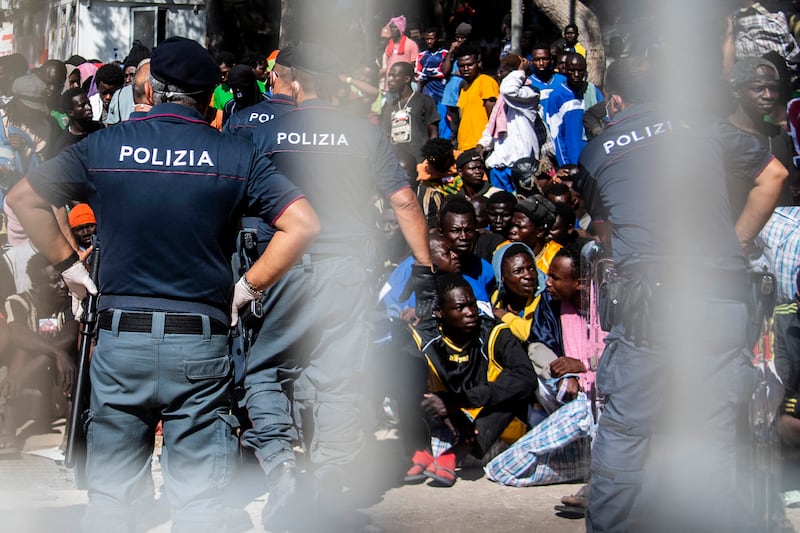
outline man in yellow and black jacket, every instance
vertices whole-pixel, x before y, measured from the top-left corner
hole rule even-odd
[[[480,314],[470,285],[458,274],[444,274],[437,279],[438,302],[433,318],[408,327],[414,343],[406,343],[400,363],[406,366],[407,388],[401,408],[402,430],[415,451],[405,482],[421,482],[429,478],[440,485],[451,486],[455,481],[455,470],[458,460],[469,453],[481,458],[499,437],[510,443],[522,436],[527,429],[525,422],[528,405],[537,387],[536,375],[524,349],[505,324]],[[428,449],[431,433],[439,437],[436,458]]]

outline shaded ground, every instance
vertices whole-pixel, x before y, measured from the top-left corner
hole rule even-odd
[[[451,488],[438,488],[425,485],[403,486],[397,482],[404,465],[384,460],[381,464],[385,471],[371,469],[363,473],[363,486],[353,495],[362,507],[360,529],[373,532],[418,532],[539,531],[576,533],[584,530],[583,521],[557,516],[553,508],[561,496],[576,491],[580,485],[559,485],[531,488],[514,488],[497,485],[484,478],[480,469],[462,469],[457,484]],[[76,531],[87,502],[86,492],[75,489],[72,473],[56,461],[24,453],[16,460],[0,460],[0,530],[18,533],[36,533],[54,531]],[[268,497],[258,465],[250,464],[236,483],[241,489],[237,505],[245,511],[232,517],[242,531],[262,532],[260,525],[260,512]],[[170,529],[169,514],[160,498],[157,505],[141,515],[146,523],[136,532],[165,533]],[[28,437],[24,446],[27,451],[56,447],[60,444],[64,421],[59,421],[49,433]],[[379,433],[376,449],[380,457],[395,456],[399,448],[392,431]],[[153,469],[157,497],[160,497],[161,473],[156,460]],[[787,514],[795,527],[800,526],[800,509],[788,509]]]

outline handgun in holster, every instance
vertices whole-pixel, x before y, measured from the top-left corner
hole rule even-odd
[[[244,397],[244,380],[246,372],[246,364],[248,355],[263,320],[263,308],[260,300],[253,300],[240,314],[236,329],[231,332],[232,348],[232,358],[234,369],[233,391],[235,399],[240,400]],[[237,251],[239,258],[239,277],[248,271],[258,258],[257,237],[255,230],[245,230],[240,231]]]

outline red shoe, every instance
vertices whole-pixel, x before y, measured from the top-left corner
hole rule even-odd
[[[403,482],[411,484],[420,483],[427,479],[425,472],[428,467],[434,462],[434,458],[430,452],[423,450],[416,451],[411,460],[413,464],[411,468],[407,471]]]
[[[456,480],[455,470],[457,461],[455,453],[451,452],[447,452],[437,457],[436,457],[431,465],[427,467],[424,473],[427,477],[431,478],[433,482],[431,485],[436,486],[449,487],[453,486]]]

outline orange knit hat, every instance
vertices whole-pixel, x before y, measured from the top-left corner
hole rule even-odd
[[[87,224],[96,224],[96,219],[92,209],[87,203],[81,203],[74,206],[69,213],[69,223],[71,228],[75,228]]]

